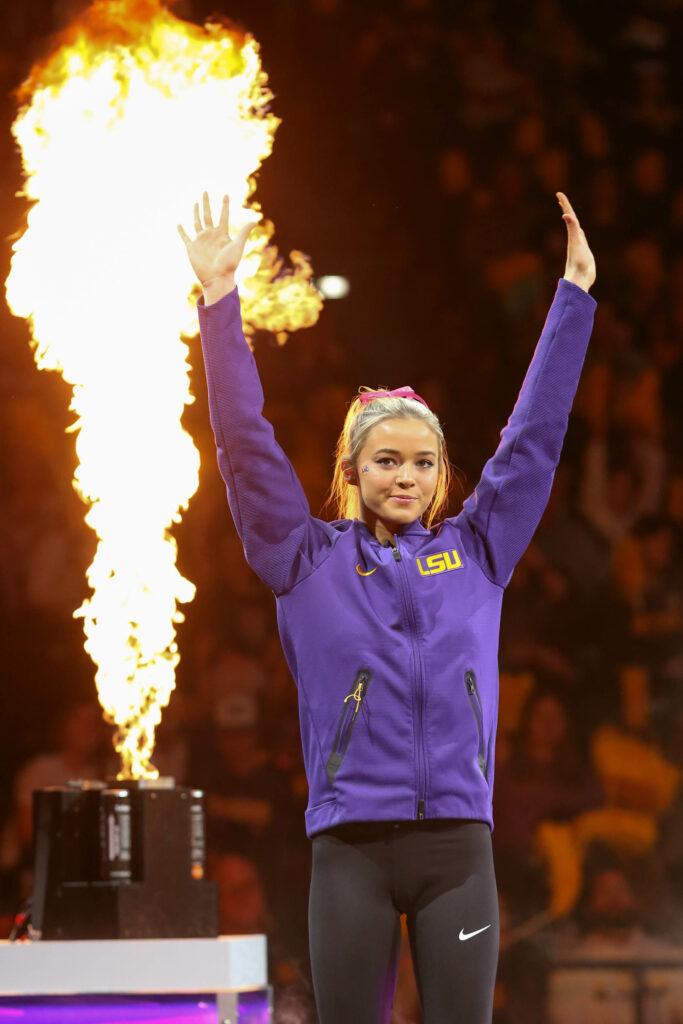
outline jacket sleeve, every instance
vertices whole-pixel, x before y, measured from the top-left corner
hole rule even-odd
[[[201,298],[198,303],[200,333],[208,391],[210,419],[216,443],[218,465],[227,489],[229,506],[249,564],[263,581],[278,595],[290,589],[313,570],[325,558],[338,534],[331,525],[311,515],[307,499],[291,463],[275,439],[272,426],[262,415],[264,396],[254,357],[243,334],[238,288],[234,288],[229,294],[207,307]]]
[[[528,546],[546,507],[560,455],[592,328],[596,302],[586,291],[562,277],[512,413],[502,432],[496,452],[487,462],[475,490],[465,501],[460,514],[451,521],[470,536],[474,557],[491,580],[502,587],[507,586],[515,566]]]

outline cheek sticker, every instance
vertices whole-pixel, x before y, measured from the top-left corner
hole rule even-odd
[[[366,465],[362,467],[362,471],[363,473],[367,473],[369,471],[369,467],[370,466]]]

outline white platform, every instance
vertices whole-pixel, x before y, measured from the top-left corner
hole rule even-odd
[[[29,943],[0,942],[0,996],[30,996],[83,994],[214,993],[263,989],[267,987],[267,951],[265,934],[199,939],[172,939],[41,941]]]

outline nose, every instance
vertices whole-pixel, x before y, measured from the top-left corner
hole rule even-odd
[[[411,487],[413,482],[409,466],[402,466],[397,470],[396,480],[397,484],[403,487]]]

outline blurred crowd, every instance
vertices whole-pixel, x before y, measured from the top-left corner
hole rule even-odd
[[[334,518],[325,504],[335,443],[347,405],[358,386],[414,386],[442,419],[458,479],[449,514],[456,514],[496,444],[516,396],[564,263],[565,231],[554,195],[561,188],[573,202],[597,259],[595,328],[548,509],[505,594],[500,650],[501,694],[493,836],[503,924],[494,1024],[590,1023],[597,998],[615,1023],[635,1021],[630,974],[569,970],[567,961],[683,959],[683,322],[683,180],[681,173],[683,3],[667,0],[620,3],[402,0],[356,4],[349,0],[264,0],[257,4],[182,0],[175,11],[198,21],[217,11],[250,29],[260,42],[281,126],[274,155],[261,172],[259,195],[283,242],[310,252],[316,272],[343,272],[352,283],[349,299],[327,303],[318,325],[279,346],[266,334],[253,339],[269,416],[308,493],[313,514]],[[211,874],[220,884],[223,932],[266,932],[280,1020],[315,1020],[307,958],[306,906],[310,852],[302,818],[306,802],[295,689],[278,643],[273,596],[246,565],[215,463],[198,348],[193,348],[195,402],[184,419],[202,454],[202,484],[176,533],[181,570],[199,589],[177,633],[181,653],[176,692],[160,726],[155,761],[161,772],[206,790]],[[0,912],[8,922],[29,881],[32,789],[111,771],[110,730],[100,722],[89,663],[72,612],[88,594],[84,573],[95,547],[70,483],[76,459],[68,436],[68,390],[59,379],[34,369],[25,326],[4,311],[0,383],[0,481],[3,649],[0,730]],[[10,93],[60,25],[83,4],[35,2],[3,9],[3,215],[8,236],[24,227],[19,162],[8,132],[15,108]],[[683,1022],[683,970],[669,972],[648,1004],[653,1021]],[[419,1004],[404,942],[393,1024],[420,1024]]]

